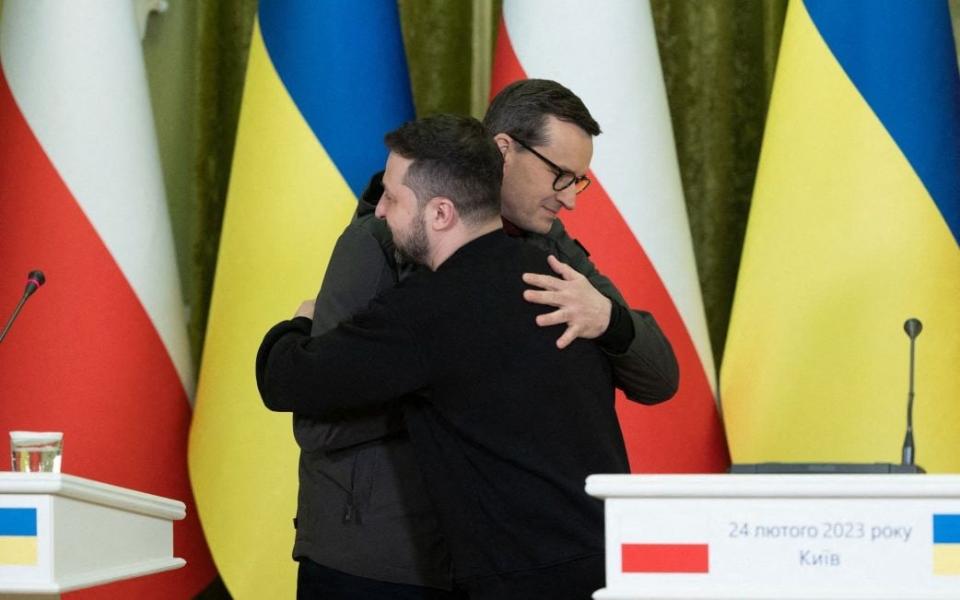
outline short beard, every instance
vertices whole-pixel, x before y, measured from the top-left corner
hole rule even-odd
[[[410,263],[426,265],[430,249],[426,230],[425,217],[425,211],[421,211],[414,220],[408,233],[404,238],[394,233],[395,253],[398,263]]]

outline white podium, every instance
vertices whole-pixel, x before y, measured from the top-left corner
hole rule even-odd
[[[173,521],[185,518],[185,505],[180,502],[64,474],[0,472],[0,598],[19,597],[27,598],[54,597],[63,592],[182,567],[186,562],[173,556]]]
[[[587,478],[586,492],[605,501],[606,537],[606,587],[593,594],[596,599],[863,599],[960,599],[960,475],[726,475],[597,475]]]

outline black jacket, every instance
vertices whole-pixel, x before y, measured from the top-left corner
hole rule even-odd
[[[269,408],[326,418],[344,409],[380,407],[413,392],[421,392],[421,399],[404,402],[406,422],[426,484],[440,515],[454,561],[456,579],[465,584],[486,586],[489,579],[526,573],[535,578],[538,570],[568,562],[577,581],[564,579],[563,573],[550,575],[557,590],[594,590],[602,586],[603,516],[600,502],[584,494],[584,478],[591,473],[621,473],[629,470],[614,407],[613,382],[609,361],[595,343],[579,339],[561,352],[554,345],[563,327],[538,328],[535,316],[548,309],[523,301],[522,272],[549,272],[545,253],[496,231],[465,245],[433,272],[419,272],[383,294],[354,319],[319,337],[310,337],[310,320],[301,318],[279,324],[268,333],[257,357],[257,383]],[[587,582],[576,566],[586,559],[594,566]]]
[[[450,589],[452,580],[450,559],[432,503],[428,497],[403,422],[399,404],[390,408],[341,411],[322,419],[294,413],[293,422],[294,436],[300,448],[298,504],[293,558],[309,557],[314,562],[349,574],[387,582]],[[396,263],[390,231],[373,214],[382,190],[379,174],[374,176],[360,199],[355,216],[337,242],[317,298],[311,334],[320,335],[361,311],[376,295],[391,288],[410,273],[410,266]]]

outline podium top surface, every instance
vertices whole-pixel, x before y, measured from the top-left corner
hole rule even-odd
[[[831,498],[881,497],[896,498],[960,498],[960,475],[890,474],[882,475],[848,474],[801,475],[797,474],[712,474],[704,475],[665,474],[661,475],[590,475],[586,481],[586,492],[600,498]]]
[[[0,494],[5,495],[21,494],[52,495],[74,499],[170,520],[179,520],[185,518],[185,506],[183,502],[66,474],[58,473],[36,473],[0,472]]]

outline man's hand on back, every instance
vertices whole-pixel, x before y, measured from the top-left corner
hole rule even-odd
[[[537,324],[542,327],[564,324],[568,326],[557,342],[557,348],[564,349],[577,338],[594,339],[604,333],[609,325],[612,306],[611,300],[595,289],[586,277],[551,255],[548,259],[548,264],[560,277],[554,277],[549,275],[530,273],[523,274],[523,282],[540,289],[532,289],[524,291],[524,299],[530,302],[556,307],[557,310],[540,315],[536,319]]]

